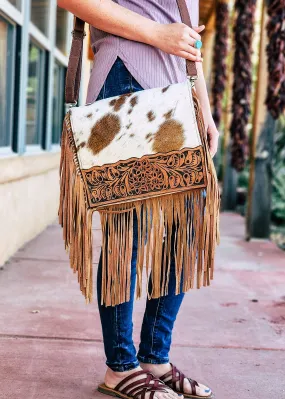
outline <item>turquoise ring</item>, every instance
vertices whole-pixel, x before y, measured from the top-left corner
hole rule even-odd
[[[194,44],[194,47],[197,49],[201,49],[203,44],[202,45],[202,41],[198,40],[196,40]]]

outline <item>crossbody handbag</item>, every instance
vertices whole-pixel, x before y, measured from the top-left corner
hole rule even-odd
[[[88,304],[93,298],[92,260],[92,213],[97,210],[100,214],[102,233],[102,305],[113,306],[130,300],[131,263],[134,227],[133,219],[137,216],[137,257],[136,261],[137,279],[136,293],[139,298],[142,292],[143,268],[146,269],[147,280],[151,279],[147,289],[149,299],[167,295],[171,261],[175,262],[176,278],[176,293],[185,292],[195,286],[209,285],[213,276],[215,247],[219,239],[219,189],[215,170],[208,146],[202,112],[193,86],[197,75],[195,62],[186,61],[187,78],[185,82],[104,99],[88,105],[70,108],[65,117],[61,142],[59,222],[63,228],[63,237],[69,254],[71,267],[77,275],[81,290]],[[76,105],[79,92],[84,32],[84,21],[75,18],[72,44],[67,73],[65,95],[67,104]],[[192,27],[189,14],[185,0],[177,0],[182,22]]]

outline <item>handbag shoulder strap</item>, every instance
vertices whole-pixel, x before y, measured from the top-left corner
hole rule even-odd
[[[190,28],[194,27],[192,25],[191,19],[185,0],[176,0],[179,10],[181,18],[181,20],[184,24],[189,26]],[[196,63],[195,62],[190,60],[186,60],[186,64],[187,76],[195,78],[197,75]]]
[[[78,100],[81,76],[82,63],[83,45],[83,39],[86,34],[84,30],[85,22],[79,18],[75,16],[74,23],[74,28],[72,32],[73,37],[72,42],[67,71],[66,77],[65,94],[65,100],[66,104],[76,104]],[[185,0],[176,0],[179,10],[181,17],[182,22],[192,28],[191,20]],[[194,61],[186,60],[187,76],[193,77],[197,76],[197,72],[196,65]]]

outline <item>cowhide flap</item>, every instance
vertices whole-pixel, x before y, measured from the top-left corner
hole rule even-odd
[[[81,169],[88,169],[94,166],[100,166],[114,163],[134,157],[139,158],[147,154],[166,153],[173,151],[178,151],[184,148],[194,148],[202,145],[196,121],[190,82],[186,82],[169,86],[164,88],[157,88],[123,95],[102,100],[86,106],[71,109],[71,123]]]
[[[77,151],[78,160],[87,189],[89,205],[98,208],[107,204],[149,197],[196,188],[205,187],[206,183],[205,165],[200,135],[197,124],[190,82],[186,81],[175,85],[127,94],[102,100],[89,105],[72,109],[70,113],[70,121]]]

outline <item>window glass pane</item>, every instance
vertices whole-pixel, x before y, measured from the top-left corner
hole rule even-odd
[[[62,124],[64,116],[64,86],[65,68],[56,63],[55,62],[54,71],[54,76],[53,99],[53,114],[52,137],[52,144],[59,144],[62,128]]]
[[[57,7],[57,11],[56,32],[56,45],[65,55],[66,53],[67,31],[68,25],[68,12],[65,10],[59,7]]]
[[[12,83],[13,75],[13,63],[14,47],[13,34],[13,26],[0,17],[0,147],[6,147],[11,145],[11,133],[12,113],[13,87]]]
[[[41,114],[43,102],[44,69],[44,63],[43,61],[44,55],[43,51],[30,41],[29,50],[29,58],[28,79],[27,96],[26,141],[27,145],[41,144],[42,128],[42,123]]]
[[[19,10],[21,10],[21,6],[22,0],[9,0],[9,2],[13,5]]]
[[[47,37],[48,33],[49,11],[50,2],[49,0],[31,0],[31,20]]]

